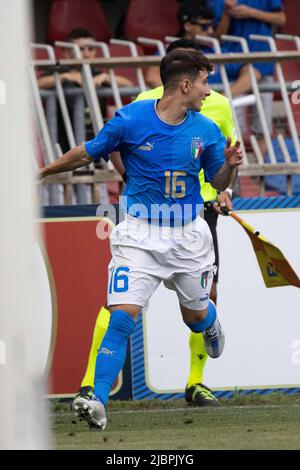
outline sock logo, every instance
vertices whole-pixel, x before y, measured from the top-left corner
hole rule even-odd
[[[103,347],[100,351],[99,354],[101,354],[101,353],[106,355],[108,356],[112,356],[114,355],[116,351],[112,351],[107,348]]]

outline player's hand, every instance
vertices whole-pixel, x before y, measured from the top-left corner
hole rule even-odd
[[[253,13],[253,9],[252,8],[247,6],[248,5],[236,5],[229,9],[229,14],[233,17],[237,19],[244,19],[251,18]]]
[[[235,145],[231,147],[231,139],[229,136],[226,143],[225,151],[224,149],[224,155],[226,159],[227,163],[232,169],[238,166],[242,163],[243,159],[243,153],[241,148],[240,147],[240,142],[236,141]]]
[[[233,207],[232,204],[231,198],[228,192],[224,191],[219,194],[218,195],[217,199],[213,206],[215,211],[219,214],[224,215],[225,212],[225,215],[227,211],[231,211]]]

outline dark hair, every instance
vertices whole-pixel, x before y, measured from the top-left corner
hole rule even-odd
[[[162,60],[160,68],[160,76],[165,89],[168,88],[175,88],[181,78],[186,77],[193,81],[197,78],[199,71],[206,70],[210,73],[213,69],[212,63],[201,53],[197,51],[186,51],[177,49],[168,53]]]
[[[181,38],[170,43],[166,50],[167,54],[172,51],[176,49],[193,49],[197,51],[202,52],[201,46],[200,46],[199,42],[193,39],[189,39]]]
[[[68,38],[67,36],[68,41],[73,41],[80,38],[93,38],[95,37],[93,33],[90,31],[84,28],[75,28],[77,29],[73,29],[68,35]]]
[[[205,5],[197,4],[199,5],[190,5],[186,6],[184,5],[178,9],[177,14],[177,20],[181,27],[184,23],[188,21],[192,22],[200,19],[204,20],[208,19],[213,21],[214,19],[214,13],[210,8]]]
[[[187,21],[192,23],[200,20],[209,20],[214,21],[214,12],[208,7],[204,4],[192,5],[194,4],[185,5],[183,4],[177,11],[176,17],[178,22],[180,26],[180,31],[176,34],[179,36],[183,36],[185,32],[184,25]]]

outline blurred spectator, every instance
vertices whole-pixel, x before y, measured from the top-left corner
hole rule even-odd
[[[88,44],[95,41],[93,34],[87,30],[82,28],[76,28],[68,35],[68,41],[79,46],[83,59],[93,59],[97,57],[97,49]],[[82,84],[82,77],[80,71],[68,67],[58,76],[63,83],[72,83],[81,86]],[[110,78],[108,73],[102,72],[93,66],[92,71],[95,86],[110,85]],[[52,88],[55,84],[53,75],[46,74],[38,79],[39,88]],[[120,86],[133,86],[132,82],[126,78],[121,76],[116,76],[117,84]],[[64,58],[69,59],[74,58],[72,49],[66,48],[63,51]]]
[[[75,139],[77,145],[86,140],[86,129],[84,116],[85,110],[85,102],[83,94],[74,94],[66,92],[68,105],[70,106],[73,123]],[[80,48],[81,54],[84,59],[92,59],[97,57],[97,49],[89,44],[95,41],[93,34],[88,30],[81,28],[77,28],[68,35],[68,41],[76,45]],[[82,73],[77,69],[66,66],[58,75],[66,91],[75,88],[82,88]],[[106,86],[110,86],[110,78],[108,73],[100,70],[97,66],[93,66],[92,69],[93,80],[96,87]],[[38,82],[39,88],[44,89],[53,88],[55,85],[55,79],[53,74],[50,70],[38,78]],[[121,76],[116,76],[116,81],[119,86],[132,86],[132,82],[126,78]],[[75,58],[72,49],[68,48],[63,48],[63,58],[70,59]],[[100,98],[100,105],[104,117],[106,112],[105,100]],[[55,123],[56,119],[51,116],[47,116],[49,123]],[[64,138],[62,138],[62,147],[65,147]],[[49,129],[52,135],[56,133]]]
[[[177,17],[180,28],[177,35],[182,38],[187,39],[195,39],[197,35],[209,37],[213,37],[214,33],[214,12],[204,4],[202,2],[192,3],[183,3],[179,9],[177,15]],[[237,96],[247,92],[251,89],[251,85],[247,67],[240,64],[235,64],[231,63],[226,65],[226,69],[231,85],[231,91],[233,96]],[[152,68],[151,74],[148,78],[147,83],[151,86],[158,86],[161,84],[158,66],[156,69]],[[210,84],[222,82],[218,65],[215,68],[215,73],[210,76],[209,81]],[[205,45],[201,45],[202,51],[206,54],[213,54],[214,50],[210,47]],[[223,53],[230,52],[226,46],[222,46]]]
[[[66,93],[66,98],[72,121],[75,140],[77,145],[86,140],[86,128],[85,113],[86,105],[83,93],[74,93],[74,88],[82,88],[82,74],[78,69],[67,66],[57,75],[62,83]],[[53,96],[46,98],[46,110],[48,126],[53,143],[59,142],[63,151],[68,151],[69,145],[65,132],[61,114],[57,111],[56,106],[50,106],[53,102]],[[82,28],[77,28],[68,35],[68,41],[79,46],[83,59],[92,59],[97,57],[97,49],[89,44],[96,40],[91,32]],[[97,66],[93,66],[92,69],[93,80],[96,87],[106,86],[110,86],[110,78],[108,73],[100,70]],[[86,184],[78,184],[76,188],[76,194],[77,202],[81,204],[91,203],[91,189]],[[38,78],[38,84],[40,89],[48,89],[55,87],[55,79],[52,71],[48,71]],[[132,86],[132,82],[126,78],[121,76],[116,76],[116,81],[119,86]],[[73,50],[69,48],[63,48],[63,56],[66,60],[74,58]],[[104,99],[100,99],[100,104],[102,111],[104,116],[106,108]]]
[[[266,42],[252,40],[248,38],[252,34],[267,36],[272,36],[274,27],[279,27],[284,25],[286,21],[286,17],[283,8],[283,4],[282,0],[215,0],[216,2],[224,3],[224,12],[220,24],[219,30],[220,34],[228,33],[232,35],[244,38],[248,41],[249,48],[251,52],[261,52],[270,50]],[[274,67],[274,63],[254,63],[257,78],[262,83],[269,83],[273,81]],[[272,109],[273,93],[263,93],[261,95],[269,129],[272,133]],[[252,114],[251,121],[252,131],[257,135],[259,139],[262,134],[262,129],[256,106],[255,106]],[[242,132],[246,130],[245,113],[239,113],[239,120]],[[238,52],[241,50],[239,44],[233,43],[230,48],[234,52]],[[261,138],[261,149],[264,154],[265,147]]]
[[[188,10],[197,8],[202,7],[206,7],[213,12],[213,24],[214,30],[218,25],[223,15],[224,11],[224,0],[178,0],[180,5],[180,8],[183,9]]]

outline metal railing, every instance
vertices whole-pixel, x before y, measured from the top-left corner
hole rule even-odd
[[[239,175],[258,177],[261,195],[264,191],[264,176],[269,175],[287,175],[287,192],[292,193],[291,176],[300,173],[300,149],[299,138],[289,97],[289,93],[295,90],[293,82],[286,82],[281,63],[287,61],[300,61],[300,37],[277,34],[276,39],[293,42],[296,50],[278,51],[274,38],[254,35],[251,39],[267,42],[271,52],[250,52],[246,39],[223,35],[222,40],[239,42],[243,52],[223,53],[218,40],[199,36],[198,41],[208,43],[216,53],[206,55],[213,62],[220,65],[221,83],[213,87],[217,90],[223,90],[231,103],[237,132],[246,154],[245,162],[240,169]],[[134,96],[146,88],[142,68],[159,64],[165,52],[163,42],[149,38],[138,38],[139,43],[153,46],[157,48],[159,55],[147,56],[138,56],[135,44],[129,41],[112,40],[111,43],[127,47],[131,55],[127,57],[111,57],[107,43],[91,42],[91,46],[101,49],[103,57],[87,60],[82,59],[79,48],[73,44],[57,42],[55,46],[72,48],[74,59],[66,59],[56,60],[53,49],[46,45],[33,45],[34,49],[44,47],[48,54],[48,59],[31,61],[30,70],[37,121],[45,153],[45,162],[53,161],[57,155],[55,149],[57,145],[51,141],[51,135],[42,103],[42,96],[47,102],[47,97],[56,96],[62,115],[70,147],[75,145],[76,140],[68,110],[67,101],[68,93],[81,95],[86,101],[90,110],[93,130],[95,135],[102,126],[104,121],[99,104],[98,98],[104,96],[113,96],[116,109],[123,105],[122,96]],[[262,102],[261,93],[280,91],[294,150],[293,162],[284,137],[280,132],[276,137],[284,161],[278,164],[271,134],[267,124],[266,113]],[[255,134],[249,135],[250,151],[243,139],[235,109],[237,105],[242,106],[244,102],[256,104],[270,162],[266,162]],[[108,181],[121,181],[111,164],[107,169],[87,171],[83,174],[53,176],[47,183],[68,185],[68,202],[70,202],[70,186],[79,184],[80,179],[84,184],[95,185]],[[233,100],[225,65],[234,62],[248,64],[251,85],[250,96]],[[67,92],[62,86],[58,74],[67,66],[80,71],[83,79],[83,87]],[[253,62],[275,62],[277,82],[261,83],[257,81],[253,66]],[[138,87],[119,87],[116,82],[114,67],[134,67],[136,70]],[[38,90],[34,71],[41,69],[52,70],[55,80],[55,90]],[[95,88],[90,67],[97,65],[102,69],[108,69],[111,87]],[[95,203],[99,192],[94,187],[92,199]],[[178,38],[169,37],[165,39],[170,42]]]

